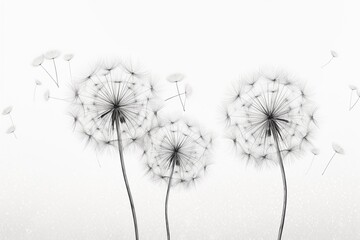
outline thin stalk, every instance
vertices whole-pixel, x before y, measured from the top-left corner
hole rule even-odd
[[[324,64],[321,68],[323,68],[331,62],[334,57],[332,57],[328,62]]]
[[[55,59],[51,59],[53,60],[54,69],[55,69],[56,78],[57,86],[59,87],[58,75],[56,66]]]
[[[351,90],[350,101],[349,106],[349,110],[351,110],[352,102],[353,90]]]
[[[165,216],[166,226],[167,236],[167,240],[170,240],[170,230],[168,216],[168,202],[169,196],[171,185],[173,175],[175,167],[175,163],[176,161],[174,160],[171,167],[171,173],[169,179],[166,195],[165,204]]]
[[[358,97],[354,104],[351,106],[349,110],[352,110],[355,106],[359,100],[360,98],[360,97]]]
[[[281,240],[284,226],[286,213],[287,201],[287,185],[286,176],[280,149],[278,140],[278,136],[276,132],[274,131],[272,131],[277,150],[277,154],[279,159],[281,173],[282,177],[283,185],[283,193],[284,191],[283,200],[283,204],[281,220],[278,233],[278,240]]]
[[[123,148],[121,134],[121,129],[120,120],[119,118],[114,122],[116,122],[116,126],[118,145],[119,153],[121,166],[124,180],[127,191],[128,196],[131,208],[133,219],[134,226],[135,232],[135,239],[137,240],[139,239],[138,232],[138,228],[136,215],[135,208],[131,192],[129,184],[127,177],[124,160],[123,152]]]
[[[35,98],[37,86],[35,83],[35,86],[33,96],[33,101],[35,101]]]
[[[59,87],[58,83],[56,81],[52,76],[45,68],[44,66],[40,65],[42,68],[54,82],[58,87]]]
[[[70,61],[68,61],[69,70],[70,76],[70,81],[72,81],[72,74]]]
[[[179,94],[178,94],[168,98],[163,101],[167,101],[172,99],[181,95],[184,95],[185,93],[186,92]]]
[[[182,99],[180,95],[179,87],[178,86],[178,82],[176,82],[176,86],[179,98],[183,109],[183,111],[185,111],[185,107],[183,103]]]
[[[325,172],[333,159],[336,154],[336,152],[334,152],[334,153],[326,166],[322,174],[323,176]]]
[[[314,154],[310,165],[306,173],[307,174],[308,174],[313,164],[315,157],[315,156]]]
[[[9,113],[9,117],[13,126],[14,126],[14,122],[12,117],[11,114],[12,113]]]

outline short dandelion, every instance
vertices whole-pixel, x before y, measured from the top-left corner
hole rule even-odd
[[[176,185],[183,185],[188,186],[194,183],[203,176],[208,165],[212,144],[212,136],[200,130],[196,125],[190,125],[182,119],[174,119],[156,126],[150,136],[145,138],[148,143],[149,148],[145,155],[147,172],[152,175],[155,179],[162,180],[167,183],[167,187],[165,199],[165,220],[167,239],[170,240],[171,236],[168,209],[170,190]]]
[[[68,66],[70,78],[70,83],[72,80],[72,76],[71,63],[70,63],[74,56],[73,54],[65,54],[63,57],[64,61],[68,62]]]

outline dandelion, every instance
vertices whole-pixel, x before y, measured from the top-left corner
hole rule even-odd
[[[122,172],[131,208],[135,232],[135,238],[139,240],[137,221],[135,207],[129,184],[125,166],[124,155],[124,149],[134,145],[141,145],[141,136],[143,135],[148,116],[151,112],[147,107],[154,97],[150,84],[147,77],[143,75],[129,74],[125,72],[123,66],[116,61],[112,66],[100,64],[86,77],[82,80],[72,89],[74,92],[71,106],[73,115],[74,128],[79,128],[81,134],[84,138],[87,145],[93,145],[96,150],[117,149],[119,155]],[[134,77],[135,75],[140,77]]]
[[[44,59],[45,61],[44,55],[41,55],[37,57],[33,60],[32,65],[32,66],[37,67],[39,67],[40,66],[47,74],[59,88],[57,81],[54,78],[49,72],[43,65]]]
[[[52,50],[50,51],[49,51],[44,54],[44,58],[52,61],[53,63],[55,73],[56,77],[56,84],[59,88],[59,82],[57,69],[55,59],[59,57],[60,56],[60,52],[56,50]]]
[[[70,77],[70,81],[72,81],[72,74],[70,61],[73,59],[74,55],[72,54],[65,54],[63,57],[64,60],[68,62],[68,66]]]
[[[212,142],[212,137],[208,134],[200,130],[197,126],[192,124],[189,127],[189,122],[182,119],[176,119],[174,120],[170,120],[153,128],[153,132],[150,137],[146,137],[146,142],[149,142],[149,148],[145,155],[147,159],[146,164],[147,172],[157,179],[167,182],[167,188],[165,200],[165,221],[166,225],[167,239],[170,240],[170,228],[168,214],[168,206],[170,191],[175,185],[183,185],[188,186],[195,183],[198,179],[202,177],[208,165],[208,161],[210,154]]]
[[[335,143],[333,143],[332,146],[334,152],[328,163],[325,168],[322,174],[323,176],[325,173],[325,172],[333,159],[334,158],[336,154],[343,155],[345,154],[345,152],[343,148],[337,144]]]
[[[350,91],[351,91],[350,95],[349,110],[350,111],[352,106],[352,102],[353,92],[355,91],[356,92],[357,91],[357,87],[353,85],[349,85]]]
[[[313,155],[310,166],[309,167],[306,173],[307,175],[310,170],[313,164],[314,160],[317,155],[319,155],[320,151],[318,150],[320,149],[315,148],[311,149],[311,152]]]
[[[331,57],[329,61],[322,66],[322,68],[323,68],[329,64],[333,59],[338,57],[338,53],[336,51],[332,50],[331,49],[330,53],[332,57]]]
[[[179,73],[175,73],[168,76],[167,79],[170,83],[175,83],[176,85],[177,93],[178,94],[167,99],[166,100],[166,101],[171,99],[175,97],[179,97],[180,102],[184,112],[185,110],[185,105],[183,100],[182,99],[182,95],[186,94],[184,93],[180,93],[178,82],[182,82],[185,77],[183,74]]]
[[[360,89],[358,89],[356,90],[357,98],[353,105],[350,106],[349,111],[351,111],[355,106],[358,102],[360,98]]]
[[[223,113],[227,128],[229,133],[228,137],[231,141],[235,149],[239,150],[240,157],[246,160],[247,163],[254,163],[255,166],[272,165],[276,164],[280,167],[283,184],[283,207],[280,225],[278,233],[278,239],[281,240],[285,220],[287,201],[287,184],[284,164],[284,160],[301,153],[309,146],[311,146],[312,129],[315,123],[310,114],[312,109],[312,105],[306,92],[303,87],[293,81],[288,74],[278,72],[271,74],[263,72],[258,72],[246,78],[235,87],[232,95],[229,100]]]

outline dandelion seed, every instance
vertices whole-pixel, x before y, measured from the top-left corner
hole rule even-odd
[[[168,76],[167,79],[170,83],[174,83],[176,84],[177,94],[176,96],[178,96],[182,107],[183,109],[184,112],[185,110],[185,105],[182,99],[181,95],[184,95],[182,94],[181,94],[179,89],[178,82],[182,82],[185,77],[183,74],[179,73],[175,73]],[[172,96],[170,99],[173,98]]]
[[[284,191],[282,215],[278,235],[278,240],[281,240],[285,220],[287,201],[287,183],[284,165],[284,161],[295,155],[305,151],[308,146],[311,146],[312,129],[310,123],[314,121],[307,108],[311,106],[309,98],[303,87],[293,81],[287,74],[280,72],[274,74],[263,72],[258,72],[245,79],[245,84],[239,84],[241,91],[235,91],[226,106],[225,113],[226,127],[231,137],[234,147],[239,149],[240,157],[248,163],[254,163],[255,166],[272,165],[276,164],[280,167]]]
[[[91,144],[97,150],[111,149],[114,148],[118,151],[124,182],[126,187],[132,214],[135,232],[135,238],[139,240],[135,205],[132,196],[126,172],[124,157],[124,149],[143,148],[142,136],[146,134],[147,127],[153,119],[148,116],[150,115],[154,116],[149,102],[153,101],[155,91],[154,86],[145,75],[135,74],[129,74],[133,67],[125,68],[118,62],[113,62],[105,64],[101,63],[94,68],[81,82],[74,82],[71,88],[72,92],[71,113],[72,120],[76,127],[80,127],[83,136],[87,145]]]
[[[310,166],[309,165],[307,172],[306,170],[306,174],[308,174],[313,164],[314,160],[317,155],[319,155],[320,152],[319,149],[315,148],[314,147],[311,151],[311,152],[313,155]]]
[[[14,123],[11,113],[13,109],[13,106],[9,106],[5,108],[2,113],[4,115],[8,115],[13,126],[14,126]]]
[[[70,61],[73,59],[74,55],[72,54],[65,54],[63,57],[64,60],[68,62],[68,66],[70,78],[70,81],[72,81],[72,74]]]
[[[203,176],[205,170],[208,166],[207,162],[210,155],[212,139],[208,134],[203,132],[196,126],[189,127],[187,123],[182,119],[169,119],[167,124],[157,127],[151,138],[147,139],[151,143],[146,154],[147,162],[146,160],[147,172],[152,174],[155,179],[161,179],[167,182],[167,188],[165,200],[165,219],[167,235],[167,239],[170,240],[170,230],[168,214],[168,205],[170,190],[175,185],[181,185],[188,186],[195,183],[199,178]]]
[[[335,156],[336,154],[343,155],[345,154],[345,152],[343,148],[339,145],[335,143],[333,143],[332,146],[334,152],[328,163],[325,168],[322,174],[323,175],[324,175],[328,167]]]
[[[35,67],[41,66],[41,67],[53,81],[57,86],[58,86],[58,85],[56,81],[53,77],[43,65],[43,63],[45,59],[44,55],[41,55],[37,57],[33,60],[32,65]]]
[[[15,133],[16,127],[12,125],[12,126],[9,127],[6,131],[7,134],[13,134],[16,139],[17,137]]]
[[[332,57],[331,58],[327,63],[326,63],[321,67],[323,68],[329,64],[333,59],[338,57],[338,53],[333,50],[330,51]]]
[[[33,96],[33,100],[35,100],[35,98],[37,87],[42,85],[42,82],[38,80],[35,80],[35,84]]]
[[[360,89],[358,89],[356,90],[357,98],[357,99],[354,104],[350,107],[349,111],[350,111],[355,107],[358,102],[360,98]]]
[[[357,87],[353,85],[349,85],[349,87],[351,91],[350,96],[349,111],[351,110],[352,102],[352,98],[354,90],[355,91],[357,91]]]
[[[52,50],[47,52],[44,54],[45,59],[51,60],[53,63],[55,73],[56,77],[56,84],[59,88],[59,82],[57,69],[55,59],[59,57],[60,56],[60,52],[56,50]]]

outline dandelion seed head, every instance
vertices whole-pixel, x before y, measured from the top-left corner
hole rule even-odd
[[[265,162],[269,162],[278,163],[277,149],[275,142],[275,137],[278,141],[280,150],[283,154],[283,158],[285,159],[294,154],[303,151],[310,146],[312,146],[313,130],[310,123],[316,124],[314,113],[307,109],[312,106],[309,96],[304,87],[300,85],[287,74],[279,71],[269,73],[264,71],[260,71],[241,80],[243,81],[237,85],[242,85],[240,96],[232,97],[233,101],[228,102],[225,108],[224,115],[226,128],[233,140],[233,144],[240,150],[240,157],[244,159],[248,162],[253,162],[257,166],[261,165],[261,158]]]
[[[156,108],[154,100],[155,96],[148,78],[136,78],[123,70],[119,61],[109,61],[108,63],[100,62],[99,65],[94,67],[86,77],[79,81],[75,81],[70,88],[72,101],[70,106],[71,112],[75,112],[78,119],[81,123],[85,137],[90,133],[98,148],[106,146],[110,147],[114,144],[113,140],[117,140],[117,134],[116,127],[119,123],[124,148],[126,148],[144,145],[140,136],[144,135],[153,121],[153,108],[160,112],[160,108]],[[91,138],[89,142],[93,142]]]
[[[351,90],[357,90],[357,87],[354,85],[350,84],[349,87]]]
[[[343,148],[339,145],[335,143],[333,143],[332,146],[333,150],[337,153],[342,155],[346,153],[345,152]]]
[[[337,58],[339,56],[337,52],[333,50],[331,50],[330,52],[332,56],[332,57]]]
[[[181,73],[175,73],[170,75],[166,78],[167,80],[168,81],[172,83],[180,82],[183,81],[184,77],[185,79],[185,75]]]
[[[2,112],[2,115],[7,115],[11,113],[13,109],[13,106],[9,106],[5,108],[4,108]]]
[[[69,61],[73,59],[74,55],[75,54],[65,54],[63,57],[63,58],[65,61]]]
[[[37,67],[41,65],[44,61],[44,55],[41,55],[37,57],[32,61],[32,66]]]
[[[15,132],[16,128],[15,126],[10,126],[6,131],[7,134],[11,134]]]
[[[53,50],[46,52],[44,55],[45,59],[46,59],[50,60],[55,59],[59,57],[61,53],[57,50]]]
[[[151,170],[152,175],[165,181],[169,180],[171,173],[173,167],[174,171],[172,178],[172,184],[178,184],[185,185],[197,179],[203,175],[205,167],[208,163],[208,160],[210,156],[210,139],[204,131],[195,126],[189,127],[181,118],[176,120],[170,120],[164,125],[157,128],[155,133],[147,141],[151,142],[148,150],[146,154],[146,165],[151,167],[150,172]]]
[[[317,148],[312,148],[311,151],[312,154],[316,156],[320,154],[320,150]]]

